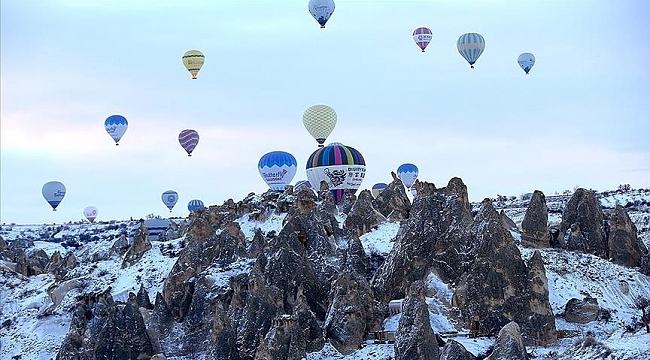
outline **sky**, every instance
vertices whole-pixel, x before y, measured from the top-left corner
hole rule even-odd
[[[339,122],[327,141],[350,145],[363,154],[368,169],[361,190],[380,182],[390,183],[391,175],[403,162],[418,165],[420,179],[444,187],[452,177],[460,177],[467,186],[471,202],[500,195],[518,195],[541,189],[547,195],[580,187],[606,191],[627,183],[636,188],[650,188],[650,75],[647,69],[650,4],[643,0],[577,1],[542,0],[516,1],[387,1],[335,0],[336,10],[323,30],[308,12],[307,1],[256,1],[0,0],[0,223],[56,223],[83,220],[83,208],[91,205],[99,208],[98,220],[187,215],[187,202],[198,198],[208,205],[220,204],[230,198],[238,202],[251,192],[262,193],[269,189],[256,168],[261,155],[278,149],[295,155],[299,168],[293,182],[306,179],[304,164],[317,145],[301,123],[304,110],[314,104],[327,104],[336,110]],[[476,31],[485,37],[486,49],[472,70],[455,48],[459,35]],[[44,182],[63,181],[68,192],[55,213],[40,194]],[[130,126],[117,147],[103,127],[104,120],[115,113],[126,117]],[[184,52],[193,49],[201,50],[207,59],[195,81],[180,62]],[[190,158],[178,143],[179,131],[197,129],[201,140]],[[433,30],[433,39],[423,54],[411,38],[413,30],[422,25]],[[534,53],[537,61],[528,76],[515,61],[522,52]],[[179,192],[179,200],[171,214],[161,200],[161,193],[169,189]]]

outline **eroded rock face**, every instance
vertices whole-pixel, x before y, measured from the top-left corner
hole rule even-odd
[[[359,195],[357,200],[352,207],[345,221],[345,228],[349,229],[354,232],[357,236],[361,236],[369,232],[374,229],[380,224],[386,220],[386,217],[374,208],[372,203],[374,199],[373,198],[371,192],[367,190],[363,190]]]
[[[331,302],[324,325],[325,335],[336,349],[343,354],[347,354],[359,348],[365,339],[365,335],[375,326],[379,326],[380,320],[376,318],[374,311],[374,301],[370,285],[364,277],[353,271],[347,271],[341,273],[332,285],[329,297]]]
[[[463,345],[458,342],[453,340],[449,340],[445,345],[442,350],[440,356],[440,360],[475,360],[476,358],[473,354],[468,351]]]
[[[567,303],[565,307],[565,320],[569,322],[584,324],[593,321],[597,320],[600,309],[596,298],[584,298],[583,300],[572,298]]]
[[[425,299],[426,285],[421,281],[416,281],[410,287],[407,296],[402,304],[402,313],[399,321],[395,339],[395,360],[402,360],[419,359],[426,360],[439,360],[440,354],[435,335],[430,325],[428,309]]]
[[[148,238],[148,230],[143,221],[142,220],[138,231],[134,237],[133,244],[129,248],[125,254],[124,259],[122,264],[122,268],[128,267],[136,263],[141,259],[145,252],[151,249],[152,245]]]
[[[547,248],[550,247],[548,236],[547,224],[548,222],[548,209],[546,203],[545,195],[540,190],[535,190],[527,209],[523,220],[521,226],[522,243],[525,245],[543,248]]]
[[[579,251],[591,254],[607,259],[609,255],[607,239],[603,227],[603,213],[599,203],[592,191],[581,188],[574,192],[563,211],[559,237],[560,247],[564,248],[571,251]]]
[[[547,279],[543,260],[540,252],[536,250],[527,264],[528,270],[528,277],[530,280],[530,292],[529,307],[532,314],[529,318],[531,331],[535,331],[532,336],[540,341],[541,344],[554,343],[557,339],[557,333],[555,327],[549,324],[555,324],[555,318],[549,300],[548,280]]]
[[[621,265],[633,267],[638,267],[642,265],[643,256],[647,254],[648,250],[645,245],[638,236],[637,228],[630,218],[623,206],[617,205],[609,221],[608,238],[609,256],[613,262]]]
[[[528,357],[519,326],[516,322],[510,322],[503,327],[499,332],[492,352],[485,360],[528,360]]]
[[[373,207],[382,214],[382,215],[391,220],[400,220],[407,219],[409,216],[411,207],[411,203],[405,191],[404,185],[402,183],[397,177],[395,173],[391,172],[393,180],[373,201]]]

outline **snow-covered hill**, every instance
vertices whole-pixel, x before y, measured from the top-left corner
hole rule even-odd
[[[136,221],[112,221],[93,224],[79,223],[40,225],[1,224],[0,235],[8,242],[24,240],[33,243],[29,251],[43,250],[49,256],[58,251],[62,254],[73,252],[79,262],[72,275],[81,285],[68,292],[62,302],[54,308],[46,289],[56,282],[55,275],[45,274],[27,277],[3,269],[0,279],[0,359],[27,359],[48,360],[54,358],[69,328],[77,295],[110,289],[115,301],[126,301],[130,292],[137,293],[142,284],[152,300],[160,291],[184,244],[184,237],[164,237],[151,241],[153,246],[135,266],[121,268],[122,258],[110,252],[111,247],[121,236],[132,237],[140,223]],[[548,280],[551,306],[556,317],[556,328],[569,336],[559,340],[557,344],[545,347],[530,345],[528,349],[533,358],[549,358],[563,353],[588,332],[592,332],[597,340],[614,351],[617,359],[650,359],[650,334],[633,325],[642,315],[633,302],[640,297],[650,298],[650,278],[633,269],[617,265],[595,256],[545,248],[542,252]],[[451,295],[454,289],[437,278],[429,277],[428,286],[434,296],[427,298],[432,329],[440,333],[457,331],[459,335],[453,338],[476,355],[485,352],[494,342],[494,338],[469,338],[467,329],[459,329],[448,314],[451,308]],[[650,247],[650,189],[604,192],[597,195],[605,212],[618,204],[626,207],[645,244]],[[580,325],[566,322],[561,316],[568,299],[595,296],[601,307],[609,312],[611,318]],[[337,359],[389,359],[394,357],[393,344],[376,344],[369,340],[356,352],[343,357],[328,343],[320,352],[308,354],[306,358],[310,360]],[[368,256],[385,256],[391,251],[394,239],[400,228],[399,222],[385,222],[376,229],[362,236],[361,241]],[[246,213],[237,220],[249,242],[258,228],[265,233],[281,231],[285,214],[272,214],[264,222],[252,221]],[[494,199],[495,208],[503,210],[520,227],[529,200],[511,197]],[[562,210],[571,195],[547,196],[550,223],[560,223]],[[247,271],[249,265],[243,264],[236,269],[214,269],[213,273],[225,280],[241,271]],[[400,314],[385,318],[383,330],[396,331]],[[520,245],[523,258],[528,260],[533,251]],[[172,219],[180,226],[186,219]],[[515,240],[520,240],[519,233],[512,231]]]

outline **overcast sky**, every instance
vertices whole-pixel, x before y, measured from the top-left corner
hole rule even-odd
[[[328,140],[350,145],[363,153],[368,167],[362,189],[391,180],[390,172],[406,161],[418,165],[421,179],[442,187],[456,175],[467,185],[471,202],[500,195],[518,195],[539,189],[548,195],[579,187],[608,190],[627,183],[636,188],[650,186],[650,45],[650,6],[645,0],[575,1],[384,1],[336,0],[336,11],[322,30],[307,10],[308,1],[253,1],[1,0],[1,131],[0,222],[49,223],[81,220],[83,207],[93,205],[99,209],[98,221],[170,214],[160,197],[164,190],[177,190],[180,199],[171,215],[186,216],[188,200],[201,199],[209,206],[231,198],[238,202],[250,192],[261,193],[269,189],[258,173],[257,162],[266,151],[281,150],[294,154],[300,166],[294,181],[306,179],[304,164],[317,145],[301,123],[304,110],[313,104],[327,104],[336,110],[339,122]],[[456,39],[467,31],[483,34],[487,47],[472,70],[457,51]],[[46,181],[59,180],[67,186],[67,194],[55,213],[42,197],[40,189]],[[113,113],[125,116],[130,124],[118,147],[106,132],[102,122]],[[184,51],[200,49],[207,59],[195,81],[180,62]],[[197,129],[201,139],[192,157],[188,157],[177,141],[180,130]],[[412,31],[420,26],[430,27],[435,35],[424,54],[413,42]],[[533,52],[537,62],[527,76],[515,61],[522,52]]]

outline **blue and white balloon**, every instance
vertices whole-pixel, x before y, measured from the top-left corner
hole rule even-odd
[[[56,209],[63,199],[66,193],[66,189],[62,182],[56,181],[51,181],[44,184],[42,188],[42,194],[45,199],[50,205],[55,212]]]
[[[294,191],[296,191],[303,187],[305,187],[311,189],[312,189],[312,187],[311,183],[307,180],[299,180],[301,181],[297,181],[294,186]]]
[[[532,67],[535,63],[535,58],[533,54],[529,53],[521,53],[518,58],[517,61],[520,66],[525,72],[528,75]]]
[[[468,33],[461,35],[457,42],[457,48],[462,57],[469,63],[471,68],[474,68],[474,64],[483,52],[485,48],[485,42],[484,37],[477,33]]]
[[[417,178],[418,174],[418,169],[416,165],[408,163],[406,163],[399,166],[397,170],[397,176],[407,188],[411,187]]]
[[[187,206],[189,211],[192,212],[196,210],[205,208],[204,204],[201,200],[197,199],[194,199],[189,201],[188,206]]]
[[[388,185],[384,183],[376,183],[376,184],[372,186],[371,191],[372,195],[376,198],[382,191],[388,187]]]
[[[297,170],[297,162],[294,156],[287,152],[281,151],[274,151],[266,154],[261,157],[258,163],[258,169],[261,176],[271,189],[271,190],[281,192],[285,190],[287,184],[291,182]]]
[[[319,23],[321,28],[325,28],[325,25],[333,13],[335,9],[335,5],[333,0],[310,0],[308,6],[309,11],[312,16]]]
[[[175,204],[177,203],[178,199],[178,194],[176,191],[170,190],[166,190],[168,191],[163,192],[161,197],[163,202],[168,208],[171,212]]]
[[[105,128],[107,132],[114,140],[117,146],[120,143],[118,143],[128,128],[128,124],[127,119],[120,115],[112,115],[107,118],[104,123]]]

